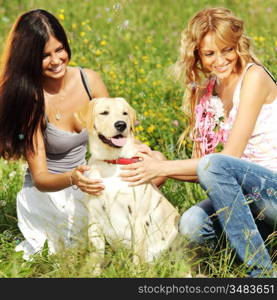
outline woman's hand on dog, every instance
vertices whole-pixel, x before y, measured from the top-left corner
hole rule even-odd
[[[123,172],[119,175],[123,181],[129,182],[129,186],[136,186],[146,182],[148,182],[157,177],[160,175],[159,172],[161,168],[161,161],[147,154],[140,152],[138,152],[135,156],[140,158],[140,161],[136,163],[129,164],[122,167],[120,168],[125,172]]]
[[[76,167],[72,172],[70,176],[72,185],[76,185],[82,191],[92,195],[96,195],[96,196],[100,195],[105,187],[102,183],[102,180],[98,179],[91,179],[85,176],[84,177],[84,172],[89,171],[90,167],[88,166],[83,165]]]
[[[153,152],[150,147],[145,144],[136,144],[136,149],[139,154],[139,152],[147,154],[152,157],[153,157]]]

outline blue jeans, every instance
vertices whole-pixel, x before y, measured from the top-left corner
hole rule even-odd
[[[262,237],[265,229],[271,228],[272,233],[276,227],[277,219],[277,173],[270,170],[244,160],[221,154],[211,154],[202,158],[199,163],[197,170],[198,179],[201,185],[207,192],[209,199],[197,205],[192,207],[183,214],[180,221],[179,229],[181,234],[185,234],[192,240],[200,244],[207,242],[214,243],[218,236],[220,230],[224,232],[232,248],[234,248],[240,260],[244,261],[249,268],[249,277],[260,277],[272,271],[272,263]],[[258,228],[254,218],[259,220],[260,225],[265,225]]]

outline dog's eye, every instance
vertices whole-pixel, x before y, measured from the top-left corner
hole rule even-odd
[[[123,115],[128,115],[128,113],[127,112],[123,112]]]
[[[110,113],[108,111],[104,111],[99,114],[103,115],[108,115]]]

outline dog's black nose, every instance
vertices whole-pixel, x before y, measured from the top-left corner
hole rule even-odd
[[[122,132],[126,129],[127,125],[126,122],[122,121],[116,121],[114,125],[116,129],[120,132]]]

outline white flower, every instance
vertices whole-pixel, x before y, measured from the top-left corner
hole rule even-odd
[[[21,166],[21,170],[24,174],[25,173],[27,168],[27,164],[25,163],[24,162]]]
[[[128,28],[129,24],[129,20],[125,20],[123,23],[123,28],[126,29]]]
[[[9,174],[9,178],[13,178],[16,174],[16,171],[14,170]]]
[[[211,108],[214,114],[214,120],[217,124],[218,123],[220,118],[223,117],[224,117],[224,109],[223,104],[219,97],[215,96],[213,96],[209,99]]]
[[[122,9],[122,7],[120,3],[117,3],[113,5],[113,9],[118,11]]]

